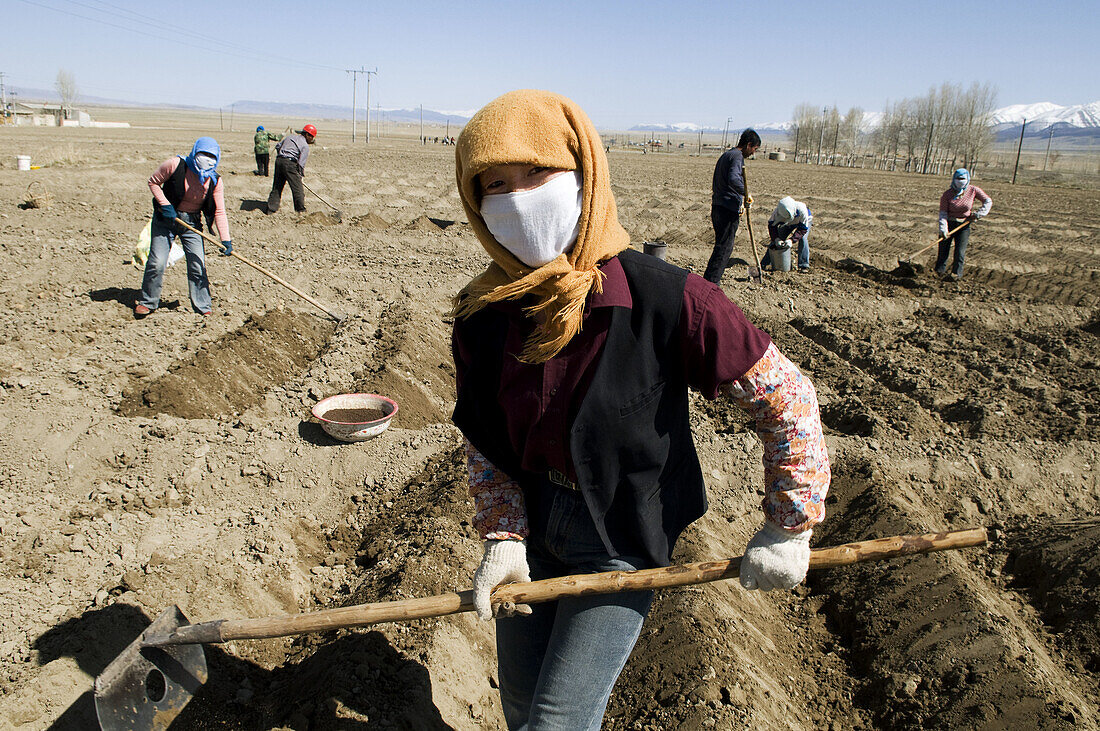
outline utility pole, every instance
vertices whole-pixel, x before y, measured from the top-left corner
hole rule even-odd
[[[1012,180],[1012,184],[1016,183],[1017,174],[1022,146],[1027,120],[1025,118],[1022,123],[1015,165]]]
[[[356,97],[357,75],[365,72],[362,67],[359,69],[349,69],[344,71],[353,75],[353,91],[352,114],[352,133],[351,140],[354,144],[356,137]],[[369,96],[368,98],[368,112],[369,110]]]
[[[366,143],[369,144],[370,138],[370,75],[373,74],[377,75],[377,66],[373,71],[369,70],[364,72],[367,76],[366,112]]]
[[[922,167],[921,174],[926,174],[928,165],[929,158],[931,154],[931,148],[933,133],[935,125],[933,122],[930,126],[926,146],[926,150]]]
[[[233,123],[235,107],[235,103],[231,105],[231,113],[230,126],[229,131],[232,132],[233,130]]]
[[[823,107],[821,126],[815,164],[820,164],[823,139],[825,125],[825,121],[827,109]]]
[[[7,105],[6,99],[5,86],[3,80],[5,73],[0,71],[0,115],[2,115],[6,109]]]
[[[423,126],[423,106],[421,103],[419,106],[420,130],[420,136],[422,144],[426,144],[426,141],[424,137]]]
[[[1051,143],[1054,131],[1053,121],[1049,127],[1048,143],[1046,149],[1046,154],[1044,160],[1043,172],[1047,172],[1047,164],[1049,160],[1049,156]]]
[[[732,117],[728,117],[726,121],[725,129],[723,135],[723,140],[722,145],[724,149],[727,145],[727,138],[730,124],[732,120]]]

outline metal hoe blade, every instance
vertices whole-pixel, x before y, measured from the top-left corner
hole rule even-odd
[[[119,731],[135,729],[165,730],[209,677],[203,647],[197,644],[162,647],[142,647],[142,641],[148,634],[169,632],[189,623],[178,606],[173,605],[162,611],[149,627],[106,667],[94,683],[95,708],[101,728],[105,731]]]

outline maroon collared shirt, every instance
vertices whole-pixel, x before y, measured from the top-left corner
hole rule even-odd
[[[520,363],[517,356],[533,329],[533,322],[522,313],[522,302],[509,302],[491,305],[508,314],[509,321],[498,399],[505,414],[507,433],[524,469],[537,473],[557,469],[577,480],[569,448],[570,429],[594,375],[608,332],[613,307],[632,308],[633,294],[617,256],[600,266],[605,276],[602,293],[589,295],[584,313],[582,329],[561,352],[543,364]],[[717,286],[690,272],[684,288],[678,329],[687,385],[709,399],[715,398],[721,385],[741,378],[763,355],[771,342],[770,337],[750,323],[740,309]],[[468,352],[477,345],[456,340],[455,351],[458,358],[468,360]]]

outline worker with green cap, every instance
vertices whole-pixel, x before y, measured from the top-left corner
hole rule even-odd
[[[279,136],[274,133],[268,133],[262,125],[257,126],[254,141],[254,150],[257,167],[255,175],[269,176],[269,141],[275,141],[279,140]]]

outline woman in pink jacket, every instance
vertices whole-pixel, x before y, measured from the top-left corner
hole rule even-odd
[[[939,228],[941,235],[935,269],[936,273],[942,275],[946,274],[947,261],[953,242],[955,247],[950,278],[957,281],[962,276],[965,254],[970,234],[971,226],[967,225],[956,231],[963,223],[972,222],[987,215],[991,208],[992,200],[982,189],[970,183],[970,174],[964,167],[954,172],[950,188],[941,195],[939,215]],[[973,208],[975,200],[981,202],[981,206],[977,211]]]
[[[150,251],[145,267],[141,291],[137,299],[134,311],[137,318],[144,318],[159,306],[164,271],[173,236],[180,236],[186,259],[190,299],[195,312],[206,315],[211,313],[211,299],[205,265],[203,238],[175,223],[178,219],[201,231],[203,215],[211,232],[213,223],[217,228],[223,248],[222,255],[230,255],[232,247],[224,201],[224,187],[216,170],[220,157],[220,147],[212,137],[197,139],[189,156],[176,156],[165,161],[147,181],[153,196],[154,214],[152,221]]]

